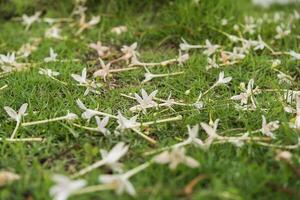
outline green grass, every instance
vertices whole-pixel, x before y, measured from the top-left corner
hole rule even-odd
[[[157,79],[142,86],[144,69],[116,74],[104,84],[101,95],[90,95],[83,97],[84,89],[76,86],[69,74],[78,73],[85,67],[91,70],[97,67],[89,62],[97,59],[93,51],[87,48],[86,44],[99,40],[106,45],[120,49],[122,45],[138,42],[141,60],[156,61],[176,57],[181,36],[193,44],[203,44],[207,38],[230,49],[232,45],[227,38],[212,29],[212,26],[234,34],[233,25],[243,23],[246,15],[258,17],[266,13],[271,15],[278,11],[288,14],[300,7],[295,5],[284,7],[274,6],[267,11],[252,6],[249,1],[219,0],[205,0],[196,5],[190,0],[158,1],[124,0],[98,1],[88,1],[89,14],[102,15],[101,23],[94,28],[83,33],[81,38],[74,37],[75,30],[68,27],[62,27],[63,33],[69,39],[61,41],[46,39],[42,41],[38,49],[25,62],[41,62],[49,53],[49,48],[53,47],[58,54],[58,59],[80,59],[80,62],[48,63],[32,67],[25,71],[13,73],[0,79],[0,87],[7,84],[8,88],[0,91],[0,108],[10,106],[16,109],[26,101],[29,105],[28,114],[24,121],[35,121],[64,115],[69,110],[78,114],[82,113],[74,101],[79,98],[89,107],[116,114],[118,110],[130,117],[129,108],[134,105],[134,101],[121,97],[120,93],[140,92],[141,87],[149,91],[159,89],[158,97],[167,98],[171,91],[174,99],[190,103],[195,102],[200,91],[204,91],[212,85],[221,70],[225,70],[225,75],[234,77],[228,87],[219,87],[204,98],[205,109],[198,111],[192,108],[175,106],[175,111],[166,111],[152,110],[146,115],[140,115],[141,122],[165,118],[180,114],[184,117],[182,121],[156,125],[151,127],[151,136],[159,141],[157,148],[173,144],[186,137],[186,126],[209,121],[209,117],[222,120],[219,127],[220,132],[234,128],[244,128],[248,130],[255,130],[261,127],[261,114],[265,115],[269,121],[278,120],[288,123],[293,116],[284,112],[277,93],[263,93],[257,96],[258,108],[268,109],[264,112],[260,109],[250,112],[236,111],[230,97],[240,92],[238,85],[252,78],[260,88],[287,89],[300,90],[300,63],[282,55],[280,69],[296,78],[294,86],[280,85],[271,67],[272,59],[277,59],[266,50],[259,52],[252,52],[240,64],[206,71],[206,57],[199,50],[191,51],[189,61],[183,66],[172,65],[168,67],[152,68],[151,72],[164,73],[184,70],[184,75]],[[138,193],[137,199],[295,199],[299,199],[300,180],[287,165],[275,160],[276,149],[268,148],[253,144],[246,144],[241,149],[229,144],[214,145],[206,152],[191,146],[187,147],[187,153],[201,163],[201,167],[194,170],[181,165],[174,171],[170,171],[166,166],[160,165],[151,166],[131,179]],[[44,143],[15,143],[1,142],[0,147],[0,169],[9,170],[21,175],[21,179],[7,186],[0,188],[0,199],[6,200],[35,199],[49,199],[49,189],[53,184],[51,178],[53,174],[58,173],[67,175],[85,167],[100,159],[99,148],[109,149],[121,140],[130,144],[130,151],[122,160],[128,170],[150,159],[142,154],[154,148],[133,133],[120,137],[114,136],[106,138],[99,134],[81,130],[65,122],[60,122],[36,126],[21,128],[18,133],[18,137],[43,137],[47,139]],[[44,16],[55,17],[67,17],[72,10],[73,5],[71,1],[27,1],[15,0],[9,3],[0,1],[0,53],[5,54],[16,50],[31,37],[42,37],[47,26],[43,23],[35,23],[27,33],[23,26],[11,18],[20,16],[24,13],[31,14],[38,10],[44,10]],[[298,20],[290,36],[272,45],[274,49],[285,51],[291,50],[300,51],[299,43],[300,25]],[[278,139],[274,143],[295,144],[300,133],[283,124],[276,133]],[[126,195],[119,196],[109,191],[76,196],[69,199],[133,199]],[[0,137],[9,137],[15,125],[3,110],[0,114]],[[61,73],[60,79],[70,84],[66,86],[38,74],[38,67],[50,68]],[[187,196],[182,191],[185,186],[199,174],[206,174],[208,178],[196,185],[192,194]],[[276,23],[262,27],[260,33],[266,41],[270,42],[275,34]],[[92,185],[98,183],[98,175],[110,172],[106,167],[96,170],[83,177]],[[119,37],[110,33],[111,28],[120,25],[126,25],[130,30]],[[219,27],[221,18],[231,19],[226,27]],[[300,149],[293,150],[295,157],[299,157]],[[117,124],[111,122],[108,127],[113,130]],[[80,124],[85,124],[85,120],[79,120]],[[89,126],[95,126],[93,119]],[[190,90],[190,94],[186,95],[185,90]],[[205,135],[201,129],[201,138]],[[299,192],[294,194],[288,190]],[[116,87],[110,88],[113,83]],[[296,161],[295,166],[300,166]]]

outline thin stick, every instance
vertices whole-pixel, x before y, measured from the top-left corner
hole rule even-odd
[[[134,128],[132,128],[132,130],[145,139],[152,144],[156,144],[157,142],[157,141],[151,138],[140,131]]]
[[[61,117],[60,117],[49,119],[37,121],[22,123],[21,126],[23,127],[35,125],[47,123],[52,122],[60,121],[64,120],[68,120],[68,117],[67,116],[63,116]]]
[[[20,120],[22,119],[18,120],[17,119],[17,123],[13,132],[10,138],[11,139],[13,139],[15,136],[20,125],[21,121]]]
[[[0,138],[0,141],[16,142],[42,142],[46,139],[42,138],[12,138],[14,139],[10,138]]]
[[[87,167],[82,169],[78,172],[77,172],[70,177],[72,178],[78,178],[80,176],[87,174],[87,173],[92,171],[97,168],[99,168],[99,167],[104,165],[105,164],[105,160],[102,160],[98,161],[94,163],[91,165],[87,166]]]
[[[100,185],[89,186],[78,190],[71,194],[74,195],[79,195],[89,193],[101,191],[106,190],[112,190],[116,188],[115,184],[98,184]]]
[[[2,90],[8,87],[7,83],[6,85],[2,86],[0,89],[1,90]]]

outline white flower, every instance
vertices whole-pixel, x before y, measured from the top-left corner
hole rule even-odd
[[[242,47],[237,48],[239,47],[234,47],[232,52],[224,51],[222,52],[227,54],[227,59],[232,61],[243,60],[245,57],[245,49],[244,47],[240,48]]]
[[[7,55],[0,54],[0,64],[5,64],[14,65],[16,62],[15,54],[14,52],[10,54],[8,52]]]
[[[187,42],[182,38],[181,37],[182,43],[180,43],[179,48],[180,46],[180,50],[185,51],[189,51],[191,49],[203,48],[203,46],[199,45],[192,45]]]
[[[135,128],[139,126],[141,124],[137,122],[136,123],[137,117],[137,115],[132,117],[133,118],[128,119],[123,116],[119,110],[118,112],[118,120],[117,118],[118,125],[116,129],[122,131],[127,130],[125,129]]]
[[[120,175],[103,175],[99,176],[99,181],[102,183],[107,184],[111,184],[115,185],[115,190],[118,195],[120,195],[124,193],[125,192],[132,196],[135,196],[136,194],[136,192],[134,187],[130,181],[127,179],[130,179],[126,176],[122,174]]]
[[[26,26],[26,30],[28,30],[34,22],[38,21],[41,14],[40,10],[38,13],[37,11],[34,15],[30,16],[25,15],[27,14],[22,15],[22,24]]]
[[[85,67],[82,71],[81,75],[73,74],[71,74],[71,77],[75,80],[80,84],[87,84],[87,71]]]
[[[59,75],[60,73],[47,68],[47,69],[40,68],[39,73],[39,74],[44,75],[51,77],[54,77]]]
[[[11,183],[20,179],[20,176],[19,175],[12,172],[8,171],[1,170],[0,173],[0,187],[2,187],[6,185]]]
[[[156,163],[163,164],[169,164],[169,168],[173,170],[176,169],[177,166],[182,163],[183,164],[187,165],[189,167],[194,168],[199,167],[200,163],[191,157],[185,155],[185,149],[183,148],[174,148],[170,151],[165,151],[160,154],[155,156],[153,159]]]
[[[275,35],[275,39],[281,39],[287,36],[291,33],[291,30],[289,29],[283,30],[283,27],[281,26],[277,26],[276,29],[277,35]]]
[[[247,89],[243,88],[245,87],[244,84],[240,84],[242,85],[243,92],[238,95],[236,95],[230,98],[233,100],[241,101],[241,105],[246,105],[248,104],[248,100],[251,96],[252,97],[253,93],[253,89],[254,81],[253,79],[250,79],[247,86]],[[255,101],[254,103],[254,99],[255,98],[251,98],[253,107],[256,108]]]
[[[106,136],[110,134],[110,131],[109,130],[105,128],[109,121],[109,117],[108,116],[104,117],[101,121],[100,118],[97,116],[95,117],[97,125],[97,129]]]
[[[295,122],[293,126],[295,128],[300,129],[300,95],[297,95],[296,98],[296,113]]]
[[[91,20],[88,22],[88,27],[94,26],[95,25],[99,23],[100,21],[100,16],[92,16]]]
[[[22,105],[20,108],[18,112],[17,112],[13,109],[11,107],[5,106],[4,109],[11,118],[18,122],[20,122],[22,117],[23,116],[25,115],[28,105],[27,103],[23,104]]]
[[[221,21],[221,25],[224,26],[226,26],[228,24],[228,20],[225,18],[224,17]]]
[[[250,16],[245,16],[245,20],[244,31],[246,34],[247,32],[252,35],[253,34],[255,33],[255,29],[257,26],[254,21],[254,18]]]
[[[210,146],[214,139],[219,138],[219,135],[217,133],[217,129],[219,121],[219,119],[216,119],[214,123],[213,122],[212,126],[205,123],[200,123],[201,126],[207,134],[208,136],[208,137],[205,142],[205,144],[207,145],[207,149]]]
[[[50,192],[49,190],[50,196],[51,196],[55,199],[53,200],[67,200],[70,195],[78,190],[82,188],[86,185],[86,181],[84,180],[71,180],[67,177],[62,175],[54,175],[53,178],[53,180],[56,184],[50,188]]]
[[[37,39],[33,44],[27,43],[23,44],[18,51],[17,54],[23,56],[21,57],[25,57],[25,58],[31,55],[32,52],[37,50],[37,46],[39,42],[39,39]]]
[[[279,72],[277,75],[278,79],[279,79],[279,83],[282,83],[280,84],[285,83],[291,85],[292,85],[292,83],[294,80],[295,79],[291,77],[291,76],[280,71]]]
[[[147,70],[147,71],[144,75],[145,79],[142,81],[143,83],[151,81],[152,79],[156,77],[155,74],[154,74]]]
[[[138,109],[142,109],[145,114],[147,108],[156,107],[158,105],[153,99],[157,93],[159,91],[157,90],[154,91],[148,95],[146,91],[143,88],[141,91],[142,96],[139,96],[139,95],[135,93],[135,98],[139,104],[138,106],[133,106],[135,107],[130,108],[130,111],[137,111]]]
[[[118,27],[113,27],[111,30],[112,33],[119,35],[125,32],[127,32],[127,26],[116,26]]]
[[[182,38],[181,37],[182,43],[181,42],[179,46],[182,51],[187,51],[193,48],[193,45],[191,45],[188,43],[187,42],[187,41]]]
[[[109,63],[105,64],[103,60],[100,58],[99,57],[100,64],[102,68],[102,69],[95,71],[93,74],[94,77],[101,77],[105,80],[103,81],[106,81],[106,77],[107,77],[110,71],[110,69],[111,63]]]
[[[208,70],[212,68],[219,68],[219,66],[216,61],[215,57],[212,58],[208,57],[207,60],[208,65],[206,66],[206,70]]]
[[[46,38],[60,39],[64,38],[60,35],[61,30],[58,26],[54,26],[46,30],[45,35]]]
[[[298,60],[300,60],[300,53],[296,53],[296,52],[291,50],[291,51],[288,52],[289,55],[293,57],[293,59]]]
[[[217,82],[214,84],[219,85],[220,85],[229,83],[232,79],[232,77],[228,77],[224,78],[224,71],[223,71],[219,73],[219,76]]]
[[[64,117],[68,120],[73,120],[78,118],[78,116],[74,113],[68,112],[68,114]]]
[[[266,45],[264,41],[262,39],[260,35],[258,35],[258,41],[250,41],[252,47],[253,45],[254,47],[254,51],[261,50],[263,50],[264,49]]]
[[[281,151],[279,152],[278,152],[275,158],[276,160],[281,161],[279,160],[284,160],[290,162],[292,161],[292,157],[293,157],[292,153],[288,151]]]
[[[126,146],[124,142],[120,142],[117,144],[108,152],[106,150],[102,149],[100,149],[100,152],[103,160],[107,166],[108,166],[115,171],[120,172],[122,172],[122,164],[118,162],[128,151],[129,147],[127,144]]]
[[[56,58],[58,54],[54,52],[54,51],[51,47],[50,49],[50,56],[45,58],[44,57],[44,62],[52,62],[56,61]]]
[[[188,142],[198,147],[203,148],[204,146],[204,144],[202,140],[198,138],[199,126],[198,124],[194,126],[191,128],[192,127],[188,126],[188,134],[189,136],[187,140]]]
[[[177,59],[177,61],[179,65],[183,65],[183,63],[185,63],[189,58],[189,54],[188,53],[182,54],[181,50],[180,52],[179,50],[179,55]],[[164,65],[163,63],[162,65]]]
[[[211,44],[211,42],[207,39],[205,42],[205,46],[206,50],[202,52],[206,55],[209,56],[210,56],[214,54],[220,46],[219,45],[215,45]]]
[[[121,48],[121,52],[122,51],[124,55],[123,54],[123,59],[125,59],[127,61],[132,58],[137,58],[135,57],[139,56],[139,54],[136,50],[137,46],[137,42],[134,43],[129,46],[125,45]]]
[[[97,43],[93,43],[89,44],[89,47],[97,51],[99,57],[103,57],[105,55],[109,52],[109,47],[105,46],[104,47],[100,41],[97,41]]]
[[[279,121],[274,121],[267,123],[266,119],[264,115],[262,115],[262,126],[261,130],[262,134],[272,138],[274,139],[275,137],[273,133],[273,131],[277,130],[279,127]]]
[[[83,111],[84,109],[84,111],[81,116],[82,116],[83,120],[84,119],[90,120],[93,117],[97,115],[97,112],[95,110],[89,109],[84,105],[80,99],[77,99],[76,102],[79,108],[81,108]]]

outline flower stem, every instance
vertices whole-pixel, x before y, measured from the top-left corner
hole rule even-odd
[[[217,86],[217,84],[213,84],[211,87],[202,94],[202,97],[207,94],[207,93],[213,89]]]
[[[190,141],[189,140],[185,140],[185,141],[178,143],[175,144],[170,146],[163,147],[159,149],[154,150],[146,152],[142,155],[146,155],[145,156],[151,155],[167,150],[174,148],[182,147],[190,144]]]
[[[98,184],[100,185],[89,186],[78,190],[71,194],[74,195],[79,195],[89,193],[100,191],[107,190],[111,190],[115,189],[115,184]]]
[[[169,122],[174,121],[182,120],[182,116],[181,115],[177,115],[179,116],[164,119],[153,121],[141,123],[141,126],[146,126],[154,124]]]
[[[300,144],[298,143],[294,145],[282,145],[270,144],[263,142],[258,142],[255,144],[258,144],[262,146],[277,148],[286,149],[292,150],[293,149],[298,149],[300,146]]]
[[[140,131],[134,128],[132,128],[132,130],[145,139],[152,144],[156,144],[157,142],[157,141],[151,138]]]
[[[15,136],[20,125],[21,121],[21,119],[16,121],[18,122],[17,123],[13,132],[10,138],[11,139],[13,139]]]
[[[67,85],[69,85],[67,83],[56,78],[52,76],[50,76],[50,78],[66,86]]]
[[[136,167],[130,170],[123,174],[126,179],[127,177],[127,179],[138,173],[143,170],[150,166],[152,163],[153,162],[149,161]]]
[[[46,139],[42,138],[0,138],[0,141],[16,142],[42,142]]]
[[[2,90],[8,87],[7,83],[6,85],[2,86],[0,89],[1,90]]]
[[[22,123],[21,126],[23,127],[35,125],[47,123],[52,122],[60,121],[64,120],[68,120],[68,116],[63,116],[61,117],[60,117],[49,119],[37,121],[29,122]]]
[[[77,172],[70,177],[72,178],[76,178],[80,176],[84,175],[89,172],[93,171],[94,169],[99,168],[99,167],[104,165],[105,164],[105,160],[101,160],[99,161],[98,161],[87,167],[83,169],[78,172]]]

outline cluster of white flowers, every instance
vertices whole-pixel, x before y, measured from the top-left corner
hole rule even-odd
[[[24,122],[28,105],[27,103],[23,104],[18,111],[5,105],[4,109],[9,117],[17,123],[10,138],[0,138],[0,140],[29,142],[36,141],[44,141],[45,138],[17,138],[16,134],[20,127],[38,125],[52,122],[63,121],[74,127],[89,131],[96,131],[106,138],[114,137],[119,139],[121,135],[136,134],[154,146],[157,142],[151,132],[147,135],[148,127],[155,124],[172,122],[182,120],[182,115],[145,122],[140,117],[148,114],[155,110],[160,112],[171,111],[176,113],[176,106],[188,106],[192,109],[198,111],[205,108],[208,102],[213,100],[210,94],[219,92],[216,88],[229,88],[233,85],[236,78],[220,68],[240,63],[254,52],[259,53],[266,50],[275,56],[287,55],[296,60],[300,60],[300,54],[292,50],[285,52],[273,50],[262,38],[260,30],[263,23],[269,21],[268,17],[257,18],[246,16],[243,24],[233,26],[236,35],[212,28],[226,36],[231,43],[230,47],[223,44],[217,44],[207,39],[200,45],[189,44],[184,38],[179,45],[178,55],[166,60],[154,62],[143,62],[139,60],[142,56],[138,51],[138,43],[135,42],[117,49],[110,46],[105,46],[99,41],[85,44],[96,53],[95,66],[100,66],[100,69],[83,67],[81,74],[70,74],[78,86],[86,88],[83,96],[89,95],[102,95],[103,84],[108,85],[112,74],[137,69],[145,69],[143,84],[148,83],[154,79],[178,75],[185,73],[184,67],[190,58],[189,52],[197,49],[201,49],[207,60],[206,70],[217,71],[217,79],[204,91],[196,91],[198,95],[197,100],[190,103],[173,99],[170,92],[168,98],[159,98],[160,94],[156,88],[149,93],[142,87],[139,93],[123,94],[119,95],[135,100],[135,104],[127,109],[136,115],[127,118],[127,113],[119,111],[102,111],[98,108],[92,109],[85,105],[79,98],[75,103],[82,112],[80,118],[74,113],[68,111],[66,115],[37,121]],[[56,184],[50,188],[50,195],[56,200],[66,200],[69,196],[107,189],[113,190],[118,194],[127,193],[132,196],[136,195],[135,187],[128,179],[154,164],[167,164],[171,170],[175,170],[180,163],[192,168],[200,168],[200,162],[196,159],[186,155],[187,146],[193,146],[201,150],[208,151],[211,145],[228,143],[240,147],[248,143],[270,147],[294,149],[300,147],[300,141],[295,145],[288,146],[266,143],[278,139],[276,132],[284,122],[276,120],[269,122],[263,114],[261,127],[234,135],[218,132],[219,118],[214,121],[210,118],[209,123],[201,122],[192,126],[187,126],[187,138],[173,145],[145,153],[147,155],[155,154],[152,158],[140,165],[125,172],[121,161],[129,151],[129,146],[120,140],[110,151],[100,149],[101,159],[71,175],[72,179],[62,175],[54,175],[53,180]],[[70,18],[65,19],[41,18],[42,12],[37,12],[32,16],[22,15],[22,23],[28,31],[34,23],[42,21],[51,26],[45,32],[43,38],[61,40],[67,38],[62,35],[63,27],[61,23],[67,23],[78,28],[74,35],[78,36],[100,23],[100,16],[87,16],[84,1],[78,0]],[[263,89],[254,86],[254,78],[250,78],[247,83],[242,82],[239,86],[239,93],[227,99],[240,102],[234,106],[239,110],[246,111],[260,109],[260,103],[256,98],[263,92],[283,92],[279,90]],[[20,63],[21,59],[30,58],[31,53],[37,50],[42,39],[36,39],[21,46],[19,51],[0,55],[0,66],[3,72],[8,73],[25,68],[34,63]],[[300,130],[300,91],[284,90],[284,97],[280,100],[286,111],[294,116],[288,124],[291,129]],[[281,23],[282,14],[275,14],[272,21],[277,23],[273,39],[270,44],[289,36],[293,30],[293,25]],[[100,167],[106,167],[112,170],[113,174],[99,176],[99,185],[89,187],[86,180],[73,180]],[[280,70],[281,61],[277,59],[272,61],[271,69],[276,71],[279,83],[283,85],[288,84],[291,88],[295,79],[287,73]],[[65,85],[69,87],[69,84],[58,79],[60,72],[44,67],[39,68],[38,73]],[[170,66],[177,64],[183,71],[160,74],[151,73],[148,68]],[[283,0],[252,0],[255,4],[267,7],[274,3],[287,3],[293,1]],[[50,47],[49,56],[45,57],[42,64],[67,60],[58,60],[58,54]],[[118,26],[111,29],[112,35],[117,36],[129,31],[127,26]],[[220,22],[221,27],[230,26],[230,21],[223,18]],[[289,153],[280,153],[280,158],[290,159]],[[300,19],[300,14],[295,12],[292,19]],[[189,95],[193,89],[189,88],[185,94]],[[87,125],[80,125],[82,118]],[[203,136],[199,137],[200,131],[205,132]],[[90,127],[90,123],[94,123],[97,127]]]

